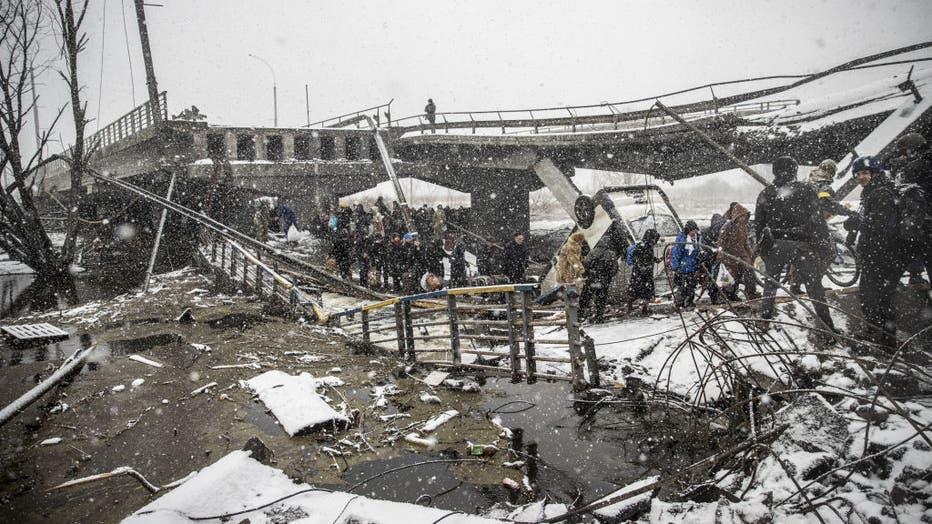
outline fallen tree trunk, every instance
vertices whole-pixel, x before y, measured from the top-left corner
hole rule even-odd
[[[4,408],[0,413],[0,428],[4,425],[60,382],[78,371],[83,366],[85,359],[96,349],[96,345],[89,348],[76,350],[72,355],[67,358],[60,368],[48,378]]]

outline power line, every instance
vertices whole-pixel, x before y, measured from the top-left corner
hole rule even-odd
[[[131,83],[131,90],[133,103],[133,107],[136,107],[135,90],[135,84],[133,70],[133,66],[128,38],[128,33],[125,14],[125,0],[121,0],[121,5],[123,24],[124,36],[129,66],[129,71]]]
[[[103,5],[103,15],[101,35],[100,73],[99,80],[97,114],[95,122],[96,128],[99,131],[101,105],[102,103],[103,82],[104,72],[104,62],[106,39],[106,24],[107,4],[107,0],[104,0]]]

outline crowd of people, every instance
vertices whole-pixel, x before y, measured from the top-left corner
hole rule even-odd
[[[795,294],[803,285],[822,332],[829,335],[836,330],[825,299],[822,277],[836,254],[835,240],[830,234],[826,219],[845,215],[846,243],[855,246],[861,271],[859,299],[865,323],[863,338],[889,346],[896,342],[893,294],[905,270],[916,278],[929,269],[932,240],[932,218],[929,197],[932,193],[932,151],[923,136],[911,132],[898,141],[897,154],[885,162],[874,156],[860,156],[851,165],[855,181],[863,187],[860,210],[851,209],[838,202],[831,187],[838,167],[833,160],[825,160],[803,180],[798,179],[799,164],[788,155],[772,161],[773,182],[758,194],[752,228],[756,246],[752,247],[751,210],[734,201],[722,215],[715,214],[703,231],[694,221],[687,221],[668,254],[674,306],[684,311],[695,307],[697,287],[705,283],[712,303],[737,302],[741,289],[748,300],[759,299],[753,263],[758,254],[765,264],[761,317],[766,320],[775,317],[774,297],[782,274],[789,273],[789,285]],[[444,287],[459,287],[471,284],[470,275],[499,275],[511,283],[527,282],[528,250],[523,233],[517,233],[503,246],[488,238],[477,246],[475,271],[467,271],[465,231],[453,224],[468,223],[465,210],[423,206],[411,211],[411,224],[407,224],[398,201],[388,206],[380,196],[372,208],[342,203],[332,212],[320,216],[313,229],[331,239],[330,264],[344,279],[352,279],[355,265],[359,285],[407,294]],[[608,235],[590,250],[582,232],[573,233],[560,250],[556,268],[557,283],[580,289],[580,317],[602,322],[610,287],[622,255],[632,271],[625,299],[627,313],[641,300],[644,314],[655,297],[654,267],[664,261],[654,255],[659,233],[650,228],[626,250]],[[296,224],[293,212],[284,205],[257,211],[257,222],[266,223],[274,216],[285,228]],[[449,259],[449,274],[445,273],[444,258]]]
[[[406,222],[401,205],[393,201],[390,207],[380,196],[372,207],[368,209],[360,203],[352,206],[343,201],[331,212],[320,216],[314,231],[330,240],[329,264],[334,271],[347,281],[356,278],[361,286],[407,294],[438,289],[447,286],[462,287],[470,284],[473,275],[503,275],[512,283],[524,282],[528,261],[528,254],[523,234],[519,233],[503,247],[487,239],[477,250],[477,259],[473,271],[468,271],[466,236],[455,224],[467,222],[464,209],[447,208],[439,204],[434,209],[425,205],[410,211],[410,225]],[[449,272],[445,271],[444,259],[448,260]]]
[[[738,288],[743,286],[747,299],[758,298],[752,264],[756,252],[762,257],[766,269],[761,316],[766,321],[775,317],[775,293],[781,282],[781,275],[788,275],[791,291],[798,292],[800,283],[808,295],[808,304],[816,314],[822,338],[831,339],[836,330],[826,302],[822,279],[829,265],[836,256],[836,243],[830,234],[826,219],[839,215],[845,216],[846,244],[855,245],[860,270],[859,298],[865,327],[858,337],[888,347],[894,347],[896,342],[896,313],[893,300],[897,286],[907,269],[915,282],[924,270],[929,275],[932,238],[932,202],[932,152],[922,135],[910,132],[897,142],[897,154],[886,162],[875,156],[862,156],[853,161],[851,168],[855,181],[863,188],[859,210],[849,209],[837,201],[831,187],[837,168],[835,161],[825,160],[803,181],[798,178],[798,163],[791,157],[781,157],[772,162],[774,181],[759,194],[755,207],[754,230],[757,245],[754,251],[749,241],[749,210],[734,202],[723,216],[714,215],[704,236],[694,222],[688,222],[671,250],[670,265],[674,272],[674,303],[678,308],[692,308],[698,276],[705,271],[711,278],[709,294],[713,302],[738,300]]]
[[[836,162],[827,159],[810,172],[806,180],[798,179],[799,164],[787,155],[772,162],[774,179],[757,197],[753,229],[756,246],[751,243],[751,211],[739,203],[732,202],[723,215],[715,214],[705,232],[692,220],[686,222],[670,250],[667,262],[672,274],[673,305],[680,310],[694,309],[698,286],[705,282],[712,303],[735,302],[741,289],[748,300],[759,299],[753,263],[757,254],[763,259],[765,270],[761,316],[766,322],[775,317],[775,295],[783,274],[792,292],[797,293],[804,286],[822,338],[829,339],[837,332],[826,302],[822,279],[837,253],[835,240],[830,234],[827,219],[837,215],[846,216],[847,244],[855,245],[861,270],[859,296],[865,328],[859,337],[891,348],[896,342],[896,316],[893,303],[894,292],[906,270],[915,282],[924,270],[929,275],[932,240],[932,151],[923,136],[912,132],[897,141],[897,154],[885,164],[879,157],[863,156],[853,161],[851,169],[856,182],[863,187],[860,209],[850,209],[838,202],[831,186],[837,171]],[[597,322],[602,320],[607,290],[617,269],[616,253],[601,245],[589,254],[581,233],[571,236],[558,256],[557,281],[564,285],[582,286],[581,315]],[[647,229],[639,240],[627,247],[625,259],[632,272],[626,295],[626,312],[630,312],[636,301],[643,301],[641,311],[646,314],[654,297],[654,267],[662,261],[654,254],[659,235],[655,229]]]

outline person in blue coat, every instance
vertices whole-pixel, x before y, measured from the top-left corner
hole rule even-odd
[[[685,225],[684,229],[677,237],[670,256],[670,265],[674,272],[673,286],[674,290],[674,305],[680,309],[690,309],[694,307],[694,301],[695,289],[698,283],[699,260],[702,238],[699,232],[699,227],[694,221],[690,220]]]

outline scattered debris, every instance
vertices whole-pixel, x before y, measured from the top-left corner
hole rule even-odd
[[[219,383],[215,382],[211,382],[194,390],[188,395],[188,398],[191,398],[200,394],[204,392],[213,387],[217,387]]]
[[[441,400],[439,396],[434,395],[427,392],[422,392],[419,397],[419,401],[426,403],[440,404]]]
[[[430,419],[421,427],[421,431],[427,433],[431,432],[437,429],[437,428],[455,417],[459,416],[459,412],[456,410],[448,410]]]
[[[60,437],[52,437],[54,438],[49,438],[44,440],[39,443],[39,446],[49,446],[58,444],[62,442],[64,440]]]
[[[188,307],[174,320],[177,322],[183,324],[190,324],[196,322],[192,312],[192,308]]]
[[[114,386],[110,390],[115,393],[117,392],[121,392],[125,390],[126,386],[122,384]]]
[[[245,382],[272,412],[282,425],[283,429],[291,436],[307,431],[326,423],[341,423],[348,426],[350,420],[345,414],[335,411],[316,390],[319,383],[308,373],[293,376],[278,370],[271,370]]]
[[[157,362],[135,354],[128,357],[131,360],[151,366],[159,368],[163,368],[163,364]]]
[[[131,382],[131,386],[135,388],[140,386],[145,383],[145,379],[139,378],[137,378]]]
[[[450,374],[449,372],[435,370],[435,371],[430,372],[424,380],[424,383],[432,387],[436,387],[443,383],[447,378]]]

